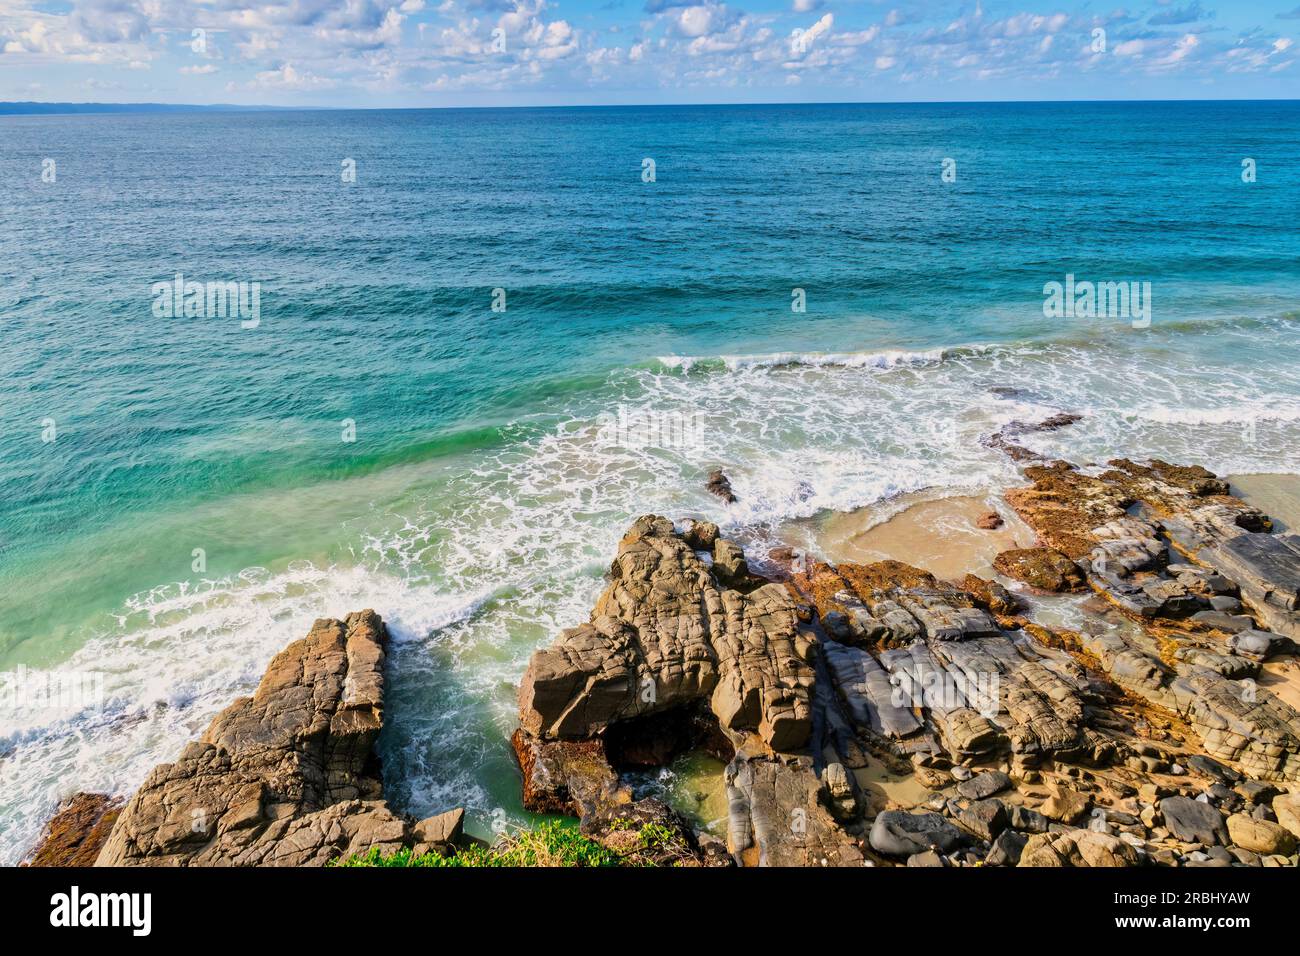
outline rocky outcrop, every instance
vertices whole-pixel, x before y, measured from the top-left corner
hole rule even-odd
[[[862,862],[853,838],[841,830],[820,801],[823,788],[808,747],[815,720],[816,637],[801,621],[798,605],[787,587],[753,578],[738,547],[704,528],[712,548],[712,562],[701,557],[699,524],[680,532],[664,517],[646,516],[636,521],[620,544],[605,592],[598,599],[589,622],[562,632],[553,644],[533,654],[519,689],[520,729],[512,740],[524,774],[525,803],[531,808],[566,809],[585,820],[629,799],[610,764],[623,762],[628,740],[661,730],[677,740],[683,726],[695,726],[694,743],[711,730],[734,756],[725,775],[731,814],[729,847],[737,861],[768,864]]]
[[[272,661],[254,695],[236,701],[214,719],[202,737],[188,745],[174,763],[157,766],[122,810],[97,858],[97,865],[252,866],[313,866],[376,848],[385,854],[405,846],[437,851],[436,841],[460,830],[451,820],[436,818],[418,823],[392,811],[384,801],[373,747],[383,723],[385,627],[373,610],[351,614],[344,620],[318,620],[307,637],[290,645]]]
[[[1077,645],[1125,690],[1188,721],[1208,755],[1232,762],[1257,780],[1300,782],[1300,712],[1255,682],[1260,662],[1294,651],[1292,636],[1300,632],[1300,554],[1292,537],[1271,534],[1269,517],[1230,494],[1228,484],[1206,470],[1154,461],[1145,466],[1118,458],[1105,469],[1079,469],[1063,462],[1026,468],[1032,486],[1007,492],[1007,500],[1049,547],[1074,560],[1092,588],[1140,626],[1140,630],[1105,628],[1075,636]],[[1170,549],[1187,560],[1169,562]]]
[[[597,736],[616,723],[674,710],[705,699],[724,731],[755,733],[774,751],[792,751],[806,743],[811,727],[809,696],[814,674],[807,660],[808,641],[801,638],[794,604],[784,588],[771,583],[746,593],[726,587],[666,519],[648,516],[639,520],[624,538],[610,572],[611,583],[597,603],[590,622],[563,632],[551,647],[534,653],[519,689],[522,730],[535,738],[579,740]],[[729,543],[719,538],[715,550]]]
[[[37,867],[90,866],[94,864],[117,819],[123,804],[121,799],[98,793],[77,793],[62,804],[47,825],[41,841],[22,865]]]

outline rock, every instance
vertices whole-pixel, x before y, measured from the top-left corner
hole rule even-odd
[[[1030,837],[1018,862],[1019,867],[1124,867],[1137,865],[1141,860],[1138,850],[1115,836],[1084,829],[1075,829],[1060,833],[1038,834]]]
[[[915,814],[904,811],[886,811],[877,815],[869,834],[869,841],[872,849],[885,856],[904,858],[933,849],[946,854],[957,848],[962,841],[961,833],[941,815],[934,813],[923,813]]]
[[[713,557],[713,572],[718,581],[726,587],[740,587],[746,584],[750,576],[748,565],[743,550],[734,543],[720,538],[715,542]]]
[[[1040,547],[1025,549],[1015,549],[1002,552],[995,557],[994,566],[1000,573],[1044,591],[1055,592],[1066,592],[1081,590],[1085,583],[1083,574],[1069,557],[1053,548]]]
[[[464,818],[465,814],[463,808],[458,808],[425,819],[415,824],[412,829],[413,836],[421,844],[433,846],[450,846],[456,844],[462,839]]]
[[[105,794],[93,793],[77,793],[62,804],[54,816],[47,824],[40,842],[24,862],[23,866],[42,867],[73,866],[89,866],[93,865],[121,810],[124,801]]]
[[[187,745],[174,763],[157,766],[122,810],[97,859],[97,865],[323,866],[335,858],[376,849],[386,854],[417,842],[412,821],[391,811],[384,802],[372,748],[382,726],[386,629],[374,611],[361,611],[341,620],[318,620],[307,637],[290,645],[271,662],[253,697],[238,699],[217,716],[199,739]]]
[[[1235,771],[1210,758],[1200,754],[1192,754],[1186,761],[1188,768],[1204,776],[1223,784],[1232,784],[1241,780],[1243,776]]]
[[[1020,805],[1011,805],[1009,809],[1009,823],[1012,828],[1029,833],[1040,833],[1047,832],[1049,828],[1049,821],[1047,817],[1036,811]]]
[[[700,520],[692,520],[683,534],[683,539],[692,550],[712,553],[716,542],[719,537],[719,529],[717,525],[711,522]]]
[[[1257,819],[1244,814],[1233,814],[1227,818],[1227,829],[1232,843],[1241,848],[1258,854],[1269,855],[1277,854],[1287,856],[1294,852],[1297,844],[1295,835],[1279,824]]]
[[[979,774],[957,785],[957,792],[963,797],[970,800],[982,800],[1010,787],[1011,781],[1007,774],[997,771],[987,771]]]
[[[939,854],[932,850],[928,850],[921,853],[912,855],[907,859],[906,866],[911,867],[943,867],[946,865],[943,859]]]
[[[714,469],[708,473],[705,485],[707,490],[727,503],[733,503],[737,501],[730,482],[728,478],[721,469]]]
[[[618,855],[623,866],[699,866],[722,867],[731,865],[731,860],[720,843],[700,839],[686,819],[661,801],[653,798],[647,798],[622,806],[606,806],[583,817],[580,832]]]
[[[999,514],[993,510],[980,516],[976,521],[976,525],[979,529],[986,530],[994,530],[1002,526],[1003,520]]]
[[[1296,837],[1300,837],[1300,794],[1294,793],[1280,794],[1273,799],[1272,808],[1278,823]]]
[[[1058,788],[1041,806],[1040,811],[1046,818],[1068,825],[1075,823],[1087,813],[1091,805],[1091,801],[1086,795],[1064,788]]]
[[[854,839],[837,824],[818,799],[821,784],[812,770],[811,761],[805,757],[767,757],[740,753],[727,767],[724,775],[729,806],[728,845],[737,862],[746,866],[861,866],[864,859]]]
[[[1213,805],[1180,795],[1165,798],[1160,801],[1159,808],[1166,826],[1175,837],[1185,842],[1211,845],[1228,843],[1228,833],[1221,814]]]
[[[551,741],[539,739],[520,729],[510,738],[523,774],[523,806],[529,812],[581,816],[607,806],[630,803],[631,795],[620,783],[607,757],[604,741],[598,738],[584,741]]]
[[[814,682],[813,670],[801,655],[796,609],[787,590],[773,583],[746,593],[724,588],[667,520],[648,515],[638,520],[623,540],[611,571],[611,583],[597,603],[590,622],[563,632],[551,647],[534,653],[520,687],[520,720],[525,733],[548,739],[587,739],[600,734],[612,724],[706,700],[724,730],[756,732],[775,751],[794,751],[805,745],[811,727],[810,690]]]
[[[996,797],[975,801],[957,814],[957,822],[964,828],[984,841],[992,841],[1007,827],[1007,818],[1005,806]]]
[[[1022,606],[1020,601],[998,582],[987,580],[973,574],[967,574],[961,583],[961,587],[970,594],[976,606],[987,610],[996,615],[1010,615],[1018,613]]]
[[[1005,828],[993,841],[989,852],[984,861],[986,866],[1015,866],[1019,864],[1024,849],[1030,836]]]
[[[1246,801],[1253,804],[1273,802],[1281,792],[1277,787],[1271,784],[1252,780],[1243,780],[1237,785],[1236,790]]]

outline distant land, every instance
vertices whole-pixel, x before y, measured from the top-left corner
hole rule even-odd
[[[224,104],[202,105],[190,104],[140,103],[49,103],[29,102],[0,102],[0,115],[27,114],[68,114],[113,113],[183,112],[202,111],[258,111],[300,109],[319,109],[319,107],[295,107]]]

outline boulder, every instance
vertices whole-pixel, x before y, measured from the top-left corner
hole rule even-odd
[[[1295,835],[1279,824],[1238,813],[1227,817],[1227,830],[1232,843],[1241,848],[1258,854],[1287,856],[1294,852],[1297,844]]]
[[[960,845],[963,839],[959,830],[940,814],[932,813],[912,813],[904,811],[886,811],[877,815],[870,830],[869,841],[873,850],[885,856],[904,858],[933,849],[945,854],[950,852]]]
[[[1159,806],[1165,825],[1176,838],[1185,842],[1209,845],[1219,844],[1225,845],[1229,842],[1227,830],[1221,812],[1208,802],[1203,802],[1181,795],[1164,798],[1160,801]]]
[[[1067,825],[1077,822],[1087,813],[1091,805],[1091,801],[1086,795],[1064,788],[1058,788],[1041,806],[1040,811],[1048,819]]]
[[[1142,857],[1136,848],[1112,835],[1085,829],[1075,829],[1059,833],[1044,833],[1029,837],[1018,863],[1019,867],[1125,867],[1139,865]]]
[[[1296,793],[1278,794],[1272,801],[1272,808],[1278,823],[1295,836],[1300,838],[1300,794]]]
[[[958,813],[956,819],[961,826],[984,841],[991,842],[1007,827],[1006,808],[1002,802],[994,797],[975,801]]]

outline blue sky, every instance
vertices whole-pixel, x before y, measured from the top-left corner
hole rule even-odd
[[[869,0],[67,0],[0,0],[0,100],[278,104],[349,107],[734,102],[1300,97],[1300,1],[1216,3],[1210,0],[1157,0],[1134,4],[1085,0],[975,0],[969,2]]]

